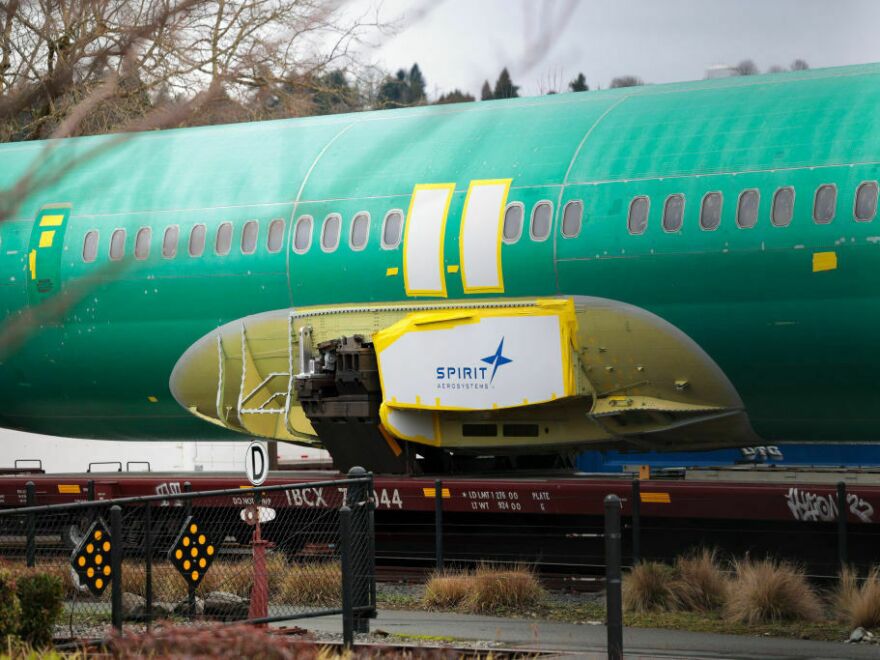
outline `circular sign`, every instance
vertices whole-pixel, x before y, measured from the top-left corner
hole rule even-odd
[[[257,486],[263,484],[268,475],[269,467],[268,453],[265,444],[261,442],[255,441],[248,446],[245,461],[246,476],[252,485]]]

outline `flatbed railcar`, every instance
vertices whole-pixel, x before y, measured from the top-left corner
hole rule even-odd
[[[830,574],[837,568],[837,483],[846,483],[846,509],[849,561],[859,565],[871,564],[880,536],[880,470],[778,470],[764,466],[744,469],[692,470],[674,472],[639,482],[642,557],[670,558],[699,546],[717,547],[732,554],[771,555],[802,561],[819,574]],[[602,565],[602,522],[605,495],[614,493],[621,498],[625,523],[630,530],[634,493],[631,475],[587,474],[576,473],[563,475],[442,477],[446,560],[464,563],[525,561],[547,569],[572,570]],[[240,510],[252,503],[246,479],[239,473],[116,473],[34,474],[0,475],[0,508],[23,507],[26,502],[26,482],[33,481],[38,505],[88,500],[91,485],[96,500],[161,495],[168,497],[156,504],[158,520],[164,515],[172,526],[180,516],[181,502],[174,497],[186,488],[196,491],[240,488],[242,494],[195,501],[196,509],[229,509],[227,516],[239,517]],[[434,542],[435,480],[433,476],[375,476],[374,487],[378,560],[396,565],[427,565],[433,562]],[[343,488],[325,486],[270,494],[262,502],[284,516],[285,510],[332,509],[341,506],[345,493]],[[342,476],[336,471],[272,471],[265,485],[324,481]],[[63,521],[62,535],[80,522],[73,516]],[[240,543],[247,543],[248,528],[242,525]],[[626,534],[624,553],[631,553],[630,534]]]

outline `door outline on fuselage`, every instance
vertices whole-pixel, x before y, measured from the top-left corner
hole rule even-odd
[[[66,231],[69,224],[72,207],[71,203],[44,204],[37,213],[32,227],[27,256],[28,278],[28,301],[30,305],[38,305],[61,290],[60,272]]]

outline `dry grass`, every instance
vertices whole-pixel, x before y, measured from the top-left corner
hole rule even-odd
[[[459,609],[470,612],[489,612],[504,611],[534,607],[543,600],[546,593],[531,568],[523,565],[517,565],[510,568],[501,568],[488,565],[480,565],[474,572],[450,571],[433,574],[426,584],[423,605],[430,609]]]
[[[719,610],[727,599],[729,587],[729,580],[723,571],[717,558],[716,550],[703,549],[688,556],[679,557],[676,561],[674,570],[676,575],[673,587],[677,601],[682,609],[701,612],[707,612]]]
[[[424,606],[430,609],[456,609],[463,605],[471,590],[472,574],[456,571],[435,572],[426,583],[423,602]]]
[[[822,620],[823,610],[818,597],[809,584],[802,570],[793,564],[768,559],[757,561],[747,560],[733,562],[736,576],[732,584],[724,608],[724,618],[734,622],[750,624],[794,620],[817,621]]]
[[[875,566],[871,570],[865,580],[859,586],[857,574],[851,568],[846,568],[841,571],[838,587],[834,594],[834,602],[836,613],[839,619],[847,623],[851,628],[860,627],[871,628],[880,627],[880,567]]]
[[[624,611],[631,612],[672,611],[679,609],[680,603],[675,587],[675,573],[672,567],[658,562],[644,561],[633,567],[631,571],[624,576],[622,586]]]
[[[293,564],[288,567],[280,584],[280,601],[289,605],[314,606],[337,606],[341,604],[341,567],[339,563],[324,562],[316,563]]]

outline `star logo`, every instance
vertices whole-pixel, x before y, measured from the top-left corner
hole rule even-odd
[[[503,350],[504,338],[502,337],[496,351],[493,355],[485,357],[481,361],[493,366],[492,374],[490,380],[490,384],[494,379],[495,375],[499,367],[512,362],[512,360],[504,356],[503,355]]]

